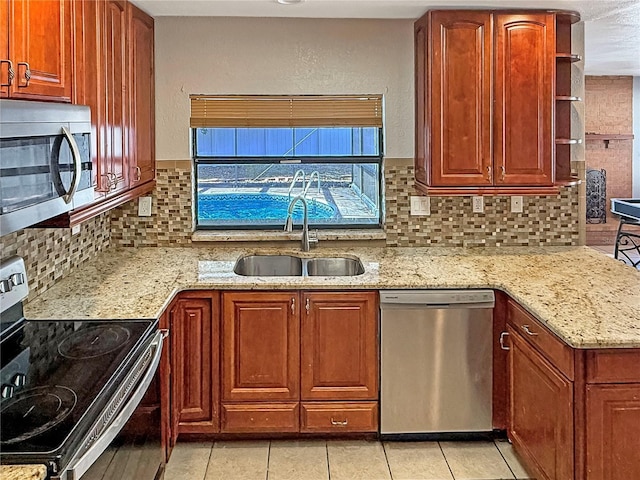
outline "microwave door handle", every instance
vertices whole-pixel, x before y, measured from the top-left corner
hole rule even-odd
[[[73,197],[79,186],[81,179],[82,160],[80,154],[78,146],[73,136],[67,127],[62,126],[62,131],[71,149],[74,168],[73,172],[72,183],[67,193],[61,198],[68,204],[72,202]]]

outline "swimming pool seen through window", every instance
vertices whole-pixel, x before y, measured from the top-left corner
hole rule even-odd
[[[195,201],[197,229],[234,228],[283,228],[290,202],[298,195],[304,196],[308,204],[309,224],[315,228],[378,227],[381,223],[381,199],[382,135],[380,127],[224,127],[192,128],[192,135],[195,169]],[[302,202],[296,202],[293,215],[295,227],[302,223]]]

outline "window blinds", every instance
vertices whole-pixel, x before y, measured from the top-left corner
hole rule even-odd
[[[382,127],[382,95],[310,95],[288,96],[273,95],[233,96],[191,95],[191,112],[190,127],[195,128],[218,127],[311,127],[334,126],[367,127]]]

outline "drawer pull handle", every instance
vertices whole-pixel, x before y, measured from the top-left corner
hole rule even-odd
[[[295,297],[292,297],[291,300],[291,306],[290,306],[292,314],[295,314]]]
[[[533,332],[529,329],[529,325],[523,325],[522,327],[527,334],[531,336],[538,336],[538,333]]]
[[[305,307],[307,316],[308,315],[310,314],[310,300],[308,297],[306,300]]]
[[[333,419],[335,418],[331,418],[331,424],[337,426],[345,426],[348,424],[348,420],[341,421],[337,421]]]
[[[504,342],[505,338],[510,334],[507,332],[501,332],[499,340],[501,349],[504,350],[509,351],[510,349],[510,347],[506,345],[505,344]]]

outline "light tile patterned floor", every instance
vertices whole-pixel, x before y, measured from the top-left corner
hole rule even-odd
[[[279,440],[275,441],[245,441],[178,443],[167,466],[165,480],[481,480],[530,479],[507,441],[485,442],[384,442],[357,440],[307,440],[295,441]]]

